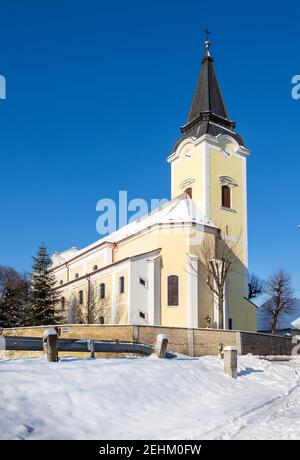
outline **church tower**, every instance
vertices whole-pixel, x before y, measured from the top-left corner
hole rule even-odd
[[[210,43],[207,39],[205,43],[205,54],[203,58],[200,74],[186,124],[181,129],[182,135],[175,145],[173,151],[168,160],[171,166],[171,194],[173,199],[184,192],[189,194],[201,212],[220,229],[224,241],[236,242],[236,262],[233,270],[228,279],[226,308],[228,308],[226,328],[242,329],[252,321],[255,315],[246,299],[247,293],[248,259],[247,196],[246,162],[250,152],[245,146],[242,138],[235,130],[236,124],[229,117],[215,71],[213,58],[210,53]]]

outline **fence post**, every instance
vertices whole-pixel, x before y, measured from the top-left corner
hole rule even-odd
[[[224,373],[228,375],[233,378],[237,378],[237,347],[233,346],[226,346],[224,349]]]
[[[94,359],[95,357],[95,351],[94,340],[90,340],[92,339],[88,340],[88,349],[90,352],[90,358]]]
[[[54,329],[49,329],[44,332],[43,337],[43,349],[48,361],[51,362],[58,362],[58,334],[56,330]]]
[[[157,339],[154,352],[158,358],[165,358],[166,353],[167,351],[168,343],[168,339],[166,335],[161,334],[157,336]]]

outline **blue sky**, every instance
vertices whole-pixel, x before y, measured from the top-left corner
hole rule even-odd
[[[264,277],[280,266],[292,272],[295,288],[300,289],[299,250],[300,246],[299,179],[300,162],[299,147],[300,102],[291,98],[291,76],[300,73],[299,3],[286,1],[280,6],[253,1],[249,3],[189,0],[115,1],[111,3],[98,0],[27,0],[0,0],[0,73],[7,79],[7,101],[0,101],[0,142],[1,164],[0,198],[1,214],[0,263],[14,266],[20,270],[30,270],[32,256],[41,240],[47,244],[50,252],[64,249],[72,245],[82,247],[96,240],[96,202],[103,197],[117,198],[119,190],[128,190],[129,198],[141,197],[146,199],[169,197],[170,183],[169,167],[165,160],[179,134],[179,128],[185,121],[198,75],[203,51],[203,29],[208,27],[212,30],[213,52],[217,72],[229,113],[252,153],[248,166],[250,269]]]

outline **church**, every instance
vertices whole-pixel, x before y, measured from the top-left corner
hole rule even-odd
[[[230,120],[217,78],[210,49],[211,44],[207,39],[199,78],[186,123],[181,128],[181,134],[167,160],[171,170],[171,200],[154,211],[82,249],[71,248],[63,252],[53,254],[52,258],[60,309],[66,323],[91,324],[133,324],[196,328],[212,328],[256,331],[256,307],[247,300],[248,278],[247,187],[247,176],[246,167],[249,151],[235,128],[235,122]]]

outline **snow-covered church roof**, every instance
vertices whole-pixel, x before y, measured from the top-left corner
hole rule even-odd
[[[104,243],[117,243],[122,240],[141,232],[151,227],[158,225],[166,225],[182,223],[193,223],[197,225],[206,226],[216,228],[216,226],[204,215],[202,213],[193,200],[185,193],[166,203],[152,212],[134,221],[114,232],[104,237],[92,244],[80,250],[73,248],[60,253],[54,253],[52,257],[54,266],[78,256],[82,253],[92,249]]]
[[[166,203],[161,207],[135,221],[132,222],[113,233],[103,238],[103,241],[113,242],[117,242],[123,239],[140,232],[148,228],[159,224],[188,223],[194,223],[200,225],[207,226],[215,228],[215,226],[208,218],[204,216],[191,198],[184,194]]]

